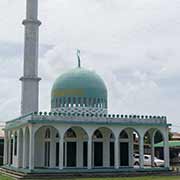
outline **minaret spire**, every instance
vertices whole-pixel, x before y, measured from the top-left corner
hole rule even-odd
[[[81,68],[81,62],[80,55],[80,51],[81,50],[77,49],[77,53],[78,63],[78,67]]]
[[[25,27],[24,58],[24,70],[23,75],[24,76],[19,79],[22,81],[22,95],[21,110],[21,114],[24,115],[33,112],[38,111],[39,97],[39,81],[41,80],[38,76],[38,56],[39,36],[39,27],[41,23],[38,19],[38,0],[26,0],[26,19],[22,22]]]

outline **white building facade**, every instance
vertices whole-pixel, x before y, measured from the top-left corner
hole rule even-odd
[[[139,168],[144,169],[144,144],[145,135],[148,133],[151,140],[151,154],[152,160],[151,168],[156,168],[154,161],[155,154],[154,153],[154,138],[157,131],[161,133],[164,144],[164,159],[165,161],[164,168],[169,168],[169,158],[168,135],[168,126],[165,117],[151,117],[147,119],[142,117],[130,118],[125,116],[121,117],[112,115],[114,117],[107,116],[109,117],[96,116],[90,117],[86,115],[68,115],[56,113],[43,114],[41,113],[34,113],[7,123],[5,134],[5,144],[4,165],[17,168],[33,170],[36,169],[59,169],[59,170],[75,168],[80,169],[102,169],[107,168],[111,169],[134,168],[134,159],[133,154],[135,153],[134,148],[134,135],[138,136],[138,152],[140,156],[139,163]]]

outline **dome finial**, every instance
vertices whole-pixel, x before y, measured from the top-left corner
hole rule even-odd
[[[78,67],[81,68],[81,62],[80,55],[80,51],[81,50],[77,49],[77,53],[78,63]]]

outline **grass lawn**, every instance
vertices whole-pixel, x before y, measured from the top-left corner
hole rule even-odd
[[[180,176],[176,176],[162,177],[154,176],[150,176],[148,177],[140,177],[124,178],[125,177],[121,178],[94,178],[78,179],[72,179],[75,180],[153,180],[151,179],[156,180],[180,180]],[[2,176],[0,174],[0,180],[14,180],[8,177]],[[50,180],[49,178],[48,180]]]
[[[0,180],[13,180],[13,179],[3,176],[0,175]]]

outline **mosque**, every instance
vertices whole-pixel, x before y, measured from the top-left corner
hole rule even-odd
[[[13,120],[6,122],[5,133],[4,156],[4,167],[8,168],[12,168],[18,171],[41,172],[50,172],[55,170],[60,172],[76,170],[80,171],[100,171],[104,169],[107,171],[130,170],[141,170],[145,169],[145,157],[144,159],[145,149],[144,147],[147,136],[149,139],[151,162],[150,169],[158,169],[155,160],[155,150],[154,145],[156,133],[160,134],[164,143],[163,152],[164,163],[162,169],[169,169],[168,129],[169,125],[165,116],[130,115],[114,114],[108,114],[108,93],[106,85],[102,78],[94,72],[81,67],[80,56],[79,50],[77,53],[78,61],[77,67],[61,75],[55,80],[51,93],[51,108],[50,112],[40,112],[38,107],[39,91],[39,83],[41,79],[38,76],[38,53],[39,27],[41,23],[38,19],[38,0],[27,0],[27,9],[26,18],[23,22],[25,29],[24,71],[23,77],[20,78],[22,85],[22,93],[21,116]],[[134,154],[138,154],[139,158],[135,163]]]

